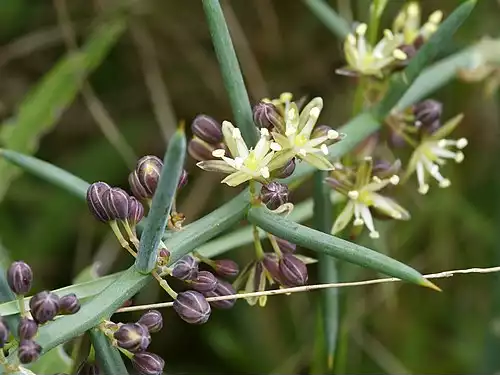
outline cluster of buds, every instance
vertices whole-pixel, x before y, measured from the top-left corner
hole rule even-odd
[[[296,253],[296,245],[288,241],[269,235],[270,240],[274,251],[258,253],[257,259],[249,264],[234,283],[235,288],[243,288],[243,293],[260,292],[265,291],[268,283],[271,285],[277,284],[281,287],[293,287],[305,285],[308,280],[307,264],[315,262],[315,260]],[[265,306],[267,300],[267,296],[245,298],[252,307],[258,302],[261,307]]]
[[[342,139],[342,135],[326,125],[315,126],[323,107],[323,100],[319,97],[314,98],[300,110],[302,103],[292,102],[292,94],[286,93],[274,100],[264,99],[253,107],[253,116],[256,126],[260,133],[260,138],[256,146],[250,149],[243,139],[240,130],[226,120],[221,125],[215,120],[205,115],[197,116],[192,124],[193,138],[189,144],[189,152],[192,157],[199,161],[197,165],[204,170],[229,174],[222,182],[230,186],[236,186],[251,180],[256,180],[266,185],[274,179],[288,177],[293,173],[297,159],[302,160],[321,170],[332,170],[333,166],[326,157],[329,145]]]
[[[18,298],[19,309],[21,317],[17,330],[17,334],[19,342],[17,354],[20,364],[27,364],[35,361],[39,358],[42,348],[35,340],[39,326],[45,324],[53,319],[58,315],[74,314],[80,310],[80,304],[75,294],[70,294],[60,297],[49,291],[43,291],[36,294],[30,298],[29,303],[30,312],[26,311],[23,297],[31,290],[33,279],[33,273],[30,266],[22,261],[16,261],[11,264],[7,271],[7,281],[9,286],[12,291]],[[4,320],[0,318],[0,348],[4,348],[10,337],[9,329]]]
[[[114,323],[110,321],[105,321],[99,326],[102,332],[110,339],[111,343],[131,359],[132,364],[138,373],[145,375],[154,375],[162,373],[165,363],[161,357],[153,353],[148,352],[147,350],[151,342],[151,333],[159,332],[163,326],[163,321],[161,313],[156,310],[150,310],[141,316],[137,322],[133,323]]]
[[[362,75],[383,78],[392,72],[408,64],[409,60],[415,55],[417,51],[430,37],[438,28],[444,14],[439,10],[433,12],[425,23],[421,26],[421,11],[418,3],[413,1],[405,5],[394,21],[392,30],[388,29],[384,30],[382,39],[377,43],[373,45],[365,38],[369,26],[364,23],[357,24],[354,32],[349,34],[344,43],[344,50],[347,66],[337,70],[337,73],[352,76]]]

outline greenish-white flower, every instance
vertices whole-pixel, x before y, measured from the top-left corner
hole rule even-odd
[[[407,179],[411,174],[415,173],[417,177],[419,193],[425,194],[429,191],[428,176],[433,177],[441,188],[445,188],[450,186],[451,182],[441,174],[440,167],[444,166],[447,160],[452,160],[460,164],[464,159],[464,155],[461,150],[467,146],[468,142],[466,138],[461,138],[457,140],[445,138],[456,128],[462,119],[464,115],[458,115],[450,120],[440,128],[430,135],[424,136],[420,144],[415,150],[410,160],[405,176]]]
[[[221,181],[230,186],[236,186],[250,180],[256,180],[264,182],[269,178],[272,170],[269,165],[276,151],[280,151],[281,147],[276,143],[271,141],[269,133],[266,129],[261,129],[261,136],[258,142],[254,148],[249,149],[242,137],[239,129],[235,127],[229,121],[224,121],[222,125],[222,130],[225,143],[231,155],[227,155],[225,149],[215,149],[212,154],[215,158],[220,158],[221,160],[200,161],[197,166],[207,171],[212,171],[226,173],[230,175]]]
[[[420,5],[416,2],[410,2],[404,7],[395,19],[393,25],[393,30],[394,34],[401,37],[402,43],[409,44],[413,44],[418,37],[420,37],[425,41],[435,32],[436,32],[443,17],[442,11],[438,10],[434,11],[423,25],[421,23],[421,12]]]
[[[321,97],[316,97],[309,102],[300,113],[297,106],[294,102],[288,103],[284,115],[285,125],[284,134],[277,132],[272,132],[272,136],[281,149],[275,156],[270,164],[271,169],[275,169],[285,165],[292,157],[297,157],[302,160],[321,170],[333,170],[334,167],[326,157],[329,151],[325,141],[341,139],[341,135],[336,131],[332,129],[328,131],[326,135],[314,138],[311,136],[323,106],[323,101]]]
[[[326,182],[336,190],[347,197],[347,204],[337,218],[332,227],[332,234],[336,234],[342,231],[352,220],[354,226],[365,226],[369,231],[370,238],[379,238],[379,232],[376,230],[372,214],[372,210],[376,211],[381,214],[397,220],[409,220],[410,214],[392,198],[380,194],[379,191],[390,185],[398,185],[400,178],[395,174],[382,178],[372,174],[373,170],[372,159],[368,156],[359,166],[356,172],[347,170],[343,172],[340,166],[333,177],[327,178]],[[382,176],[392,172],[392,168],[388,167],[379,175]]]

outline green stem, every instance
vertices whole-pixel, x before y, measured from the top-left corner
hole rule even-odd
[[[24,296],[22,295],[18,295],[17,298],[20,314],[21,318],[27,317],[26,316],[26,310],[24,302]]]
[[[92,344],[95,351],[95,355],[100,368],[105,375],[128,374],[122,358],[116,347],[112,346],[107,336],[97,328],[94,328],[89,331]]]
[[[212,40],[220,67],[222,76],[226,90],[228,94],[234,117],[237,125],[240,129],[243,137],[248,146],[254,146],[258,140],[258,135],[256,127],[253,121],[252,110],[238,61],[224,16],[221,6],[218,0],[202,0],[203,5]]]
[[[370,20],[368,32],[368,38],[369,42],[373,47],[377,42],[378,34],[380,22],[381,17],[384,9],[387,4],[387,0],[374,0],[371,5]]]
[[[344,40],[350,32],[350,27],[346,20],[345,20],[334,11],[333,8],[328,5],[326,1],[322,0],[303,0],[304,3],[310,10],[332,33],[336,35],[339,39]]]
[[[273,235],[269,233],[267,233],[267,235],[274,250],[280,259],[281,258],[283,254],[276,240],[276,237]]]
[[[257,259],[261,259],[264,258],[264,251],[262,247],[262,245],[260,241],[260,238],[258,229],[256,225],[253,225],[253,231],[254,245]]]

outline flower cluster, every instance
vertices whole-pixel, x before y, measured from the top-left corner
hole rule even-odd
[[[197,165],[204,170],[229,174],[222,182],[230,186],[236,186],[248,181],[253,180],[266,184],[274,179],[287,177],[294,172],[296,159],[302,160],[321,170],[332,170],[333,166],[327,158],[329,145],[343,137],[336,131],[324,125],[316,127],[323,105],[323,100],[317,97],[312,100],[299,111],[299,103],[293,102],[290,94],[283,94],[278,102],[265,99],[254,106],[253,113],[254,121],[260,133],[260,137],[255,147],[249,147],[242,137],[240,130],[227,120],[220,125],[215,119],[205,115],[201,115],[195,118],[192,124],[193,139],[190,140],[188,150],[191,156],[199,161]]]
[[[5,320],[0,317],[0,350],[9,350],[14,347],[13,344],[18,341],[17,357],[21,365],[28,364],[37,360],[41,354],[42,348],[35,340],[39,326],[46,324],[53,320],[58,315],[76,314],[80,309],[80,303],[76,295],[72,293],[60,297],[54,293],[49,291],[42,291],[32,296],[29,301],[29,311],[27,311],[23,297],[28,294],[31,289],[33,278],[33,273],[31,267],[23,261],[16,261],[11,264],[7,271],[6,279],[11,290],[18,298],[18,302],[21,318],[17,330],[17,339],[10,335],[10,330]],[[0,364],[4,365],[9,371],[19,371],[20,366],[16,363],[8,363],[3,355],[0,360]]]

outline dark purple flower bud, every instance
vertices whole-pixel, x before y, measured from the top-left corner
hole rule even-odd
[[[111,188],[103,193],[103,201],[105,205],[106,209],[110,216],[112,220],[126,220],[128,216],[128,200],[129,196],[123,189],[119,188]]]
[[[155,156],[149,155],[141,158],[138,162],[136,168],[139,184],[144,188],[148,195],[147,197],[150,198],[153,196],[156,190],[163,165],[162,160]]]
[[[174,264],[172,271],[172,276],[178,279],[183,280],[188,280],[194,278],[198,272],[198,262],[193,256],[189,255],[185,255],[179,260]]]
[[[232,295],[236,294],[236,292],[232,285],[228,282],[219,279],[217,286],[214,291],[204,293],[205,297],[216,297],[223,296]],[[210,303],[213,307],[221,309],[228,309],[233,307],[236,302],[236,299],[227,299],[229,300],[211,301]]]
[[[23,364],[27,364],[36,361],[39,357],[42,349],[41,346],[32,340],[21,340],[18,350],[18,355],[19,361]]]
[[[33,320],[25,317],[20,320],[20,322],[18,328],[18,334],[21,340],[31,340],[37,334],[38,328],[38,324]]]
[[[184,292],[179,293],[173,303],[173,308],[182,319],[188,323],[193,324],[202,324],[207,322],[211,313],[210,305],[202,294],[193,290],[189,290]]]
[[[314,129],[311,135],[312,139],[321,137],[328,136],[329,132],[334,132],[334,135],[338,135],[338,136],[332,139],[327,139],[327,140],[323,142],[328,146],[333,144],[341,140],[345,135],[343,134],[336,133],[333,128],[327,125],[317,125]]]
[[[415,105],[413,110],[415,117],[415,123],[417,127],[423,127],[428,130],[434,130],[438,128],[440,124],[440,120],[442,113],[442,103],[435,100],[430,99],[418,103]]]
[[[276,128],[278,132],[284,129],[284,119],[279,113],[275,106],[271,103],[261,101],[253,107],[253,118],[256,125],[261,128],[265,128],[271,130],[272,128]]]
[[[60,298],[59,303],[59,313],[65,315],[75,314],[76,313],[80,310],[81,306],[78,298],[75,293],[70,293]]]
[[[55,294],[51,292],[47,291],[43,291],[36,294],[30,299],[29,304],[31,312],[33,317],[37,323],[42,324],[47,322],[51,320],[58,314],[59,310],[59,297]]]
[[[279,238],[276,237],[276,241],[281,251],[287,253],[294,253],[296,250],[296,244],[290,242],[286,240]]]
[[[229,259],[223,259],[221,260],[215,260],[213,264],[213,267],[216,273],[221,276],[228,277],[234,277],[238,275],[239,273],[239,267],[237,263]]]
[[[138,321],[139,324],[141,324],[147,328],[150,333],[154,333],[158,332],[162,329],[163,325],[163,323],[162,316],[160,312],[156,310],[149,310],[149,311],[142,315],[140,319]]]
[[[11,264],[7,272],[7,281],[11,290],[18,295],[24,295],[28,293],[32,286],[33,274],[31,269],[29,265],[22,261],[16,261]]]
[[[0,317],[0,349],[3,348],[7,341],[9,337],[9,330],[3,318]]]
[[[98,375],[102,374],[102,373],[97,363],[88,361],[84,361],[81,365],[77,371],[77,375]]]
[[[218,281],[216,277],[212,273],[208,271],[199,271],[196,277],[192,279],[189,283],[192,288],[202,293],[213,291],[217,286]]]
[[[282,257],[279,261],[279,269],[282,276],[284,282],[286,286],[294,287],[295,286],[301,286],[306,284],[308,279],[308,273],[307,268],[303,261],[293,255],[288,253],[284,253]]]
[[[133,356],[131,361],[133,366],[140,374],[145,375],[159,375],[163,373],[163,369],[165,365],[164,360],[159,356],[155,354],[147,352],[143,352],[141,353],[137,353]]]
[[[183,169],[178,183],[178,187],[176,188],[180,189],[184,187],[188,182],[188,174],[186,170],[184,169]]]
[[[136,225],[137,223],[141,221],[144,216],[144,208],[142,204],[134,197],[129,195],[128,200],[128,220],[131,224]]]
[[[151,342],[151,337],[147,327],[141,324],[137,323],[127,323],[122,325],[121,325],[119,329],[115,332],[113,336],[117,341],[117,345],[122,348],[128,350],[132,352],[141,352],[147,349]]]
[[[168,249],[164,248],[163,248],[158,251],[158,255],[157,264],[160,266],[167,265],[170,257],[170,252]]]
[[[289,198],[289,190],[287,186],[283,184],[276,182],[269,182],[271,183],[262,186],[260,194],[260,197],[262,201],[269,209],[273,210],[288,202]]]
[[[221,124],[211,117],[203,114],[196,117],[193,121],[191,127],[193,134],[200,139],[210,144],[216,144],[222,142],[223,138]]]
[[[283,277],[279,268],[279,261],[278,256],[274,253],[266,253],[262,261],[262,264],[267,271],[271,276],[274,281],[284,286]]]
[[[296,165],[295,158],[293,158],[287,162],[284,166],[272,172],[272,175],[276,178],[286,178],[292,175],[295,169]]]
[[[88,187],[86,199],[89,209],[96,219],[102,222],[107,222],[111,220],[111,217],[104,203],[103,194],[112,188],[109,185],[103,182],[95,182]]]
[[[188,152],[190,156],[194,159],[198,161],[203,161],[210,160],[214,159],[212,152],[216,149],[221,148],[220,145],[215,146],[207,143],[199,138],[194,138],[189,141],[188,146]]]
[[[137,170],[135,170],[129,174],[128,181],[133,195],[140,201],[144,200],[150,197],[149,196],[149,195],[145,188],[142,186],[140,182],[137,174]]]
[[[390,129],[390,137],[389,142],[390,140],[390,145],[396,148],[402,148],[406,146],[407,145],[406,141],[400,132]]]
[[[372,173],[382,179],[387,178],[399,173],[401,169],[401,161],[398,159],[391,163],[385,160],[379,160],[375,161],[372,169]]]

